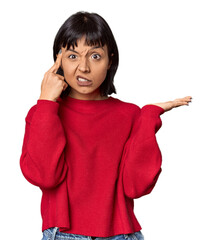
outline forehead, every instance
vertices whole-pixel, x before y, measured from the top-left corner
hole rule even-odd
[[[90,40],[86,39],[86,36],[84,36],[82,37],[78,39],[77,39],[70,44],[66,44],[65,48],[66,50],[66,51],[70,49],[82,49],[87,50],[94,49],[98,49],[98,48],[103,50],[106,51],[107,51],[107,46],[106,44],[102,45],[99,41],[93,42],[95,41],[88,41]]]

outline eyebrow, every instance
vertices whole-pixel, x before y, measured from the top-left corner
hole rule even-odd
[[[89,51],[92,50],[99,48],[100,48],[104,51],[103,47],[99,46],[94,46],[96,47],[91,47],[93,48],[89,49]],[[79,53],[73,49],[66,49],[65,52],[70,51],[77,53]]]

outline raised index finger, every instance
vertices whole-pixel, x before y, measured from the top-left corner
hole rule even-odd
[[[57,56],[57,58],[54,64],[48,71],[49,72],[56,73],[60,66],[61,66],[62,58],[62,50],[60,50]]]

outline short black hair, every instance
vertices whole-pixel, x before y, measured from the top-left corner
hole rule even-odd
[[[100,86],[100,92],[101,96],[106,96],[117,92],[113,83],[115,74],[117,70],[119,61],[119,57],[118,48],[115,39],[111,30],[109,26],[105,20],[101,16],[96,13],[92,13],[81,11],[70,16],[63,24],[56,35],[53,46],[53,57],[55,62],[59,51],[63,47],[69,49],[71,45],[72,47],[77,46],[77,41],[85,35],[86,42],[89,46],[98,45],[104,46],[106,44],[108,49],[108,53],[109,61],[112,62],[105,79]],[[69,84],[65,91],[62,92],[60,97],[67,96],[70,92],[71,88]],[[60,67],[57,72],[63,76],[64,76],[63,70]]]

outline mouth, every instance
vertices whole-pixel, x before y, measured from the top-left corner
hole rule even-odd
[[[87,86],[92,84],[92,81],[86,78],[79,76],[77,76],[77,82],[79,86]]]
[[[88,79],[80,76],[77,76],[77,80],[81,82],[86,82],[87,81],[91,82],[92,81]]]

